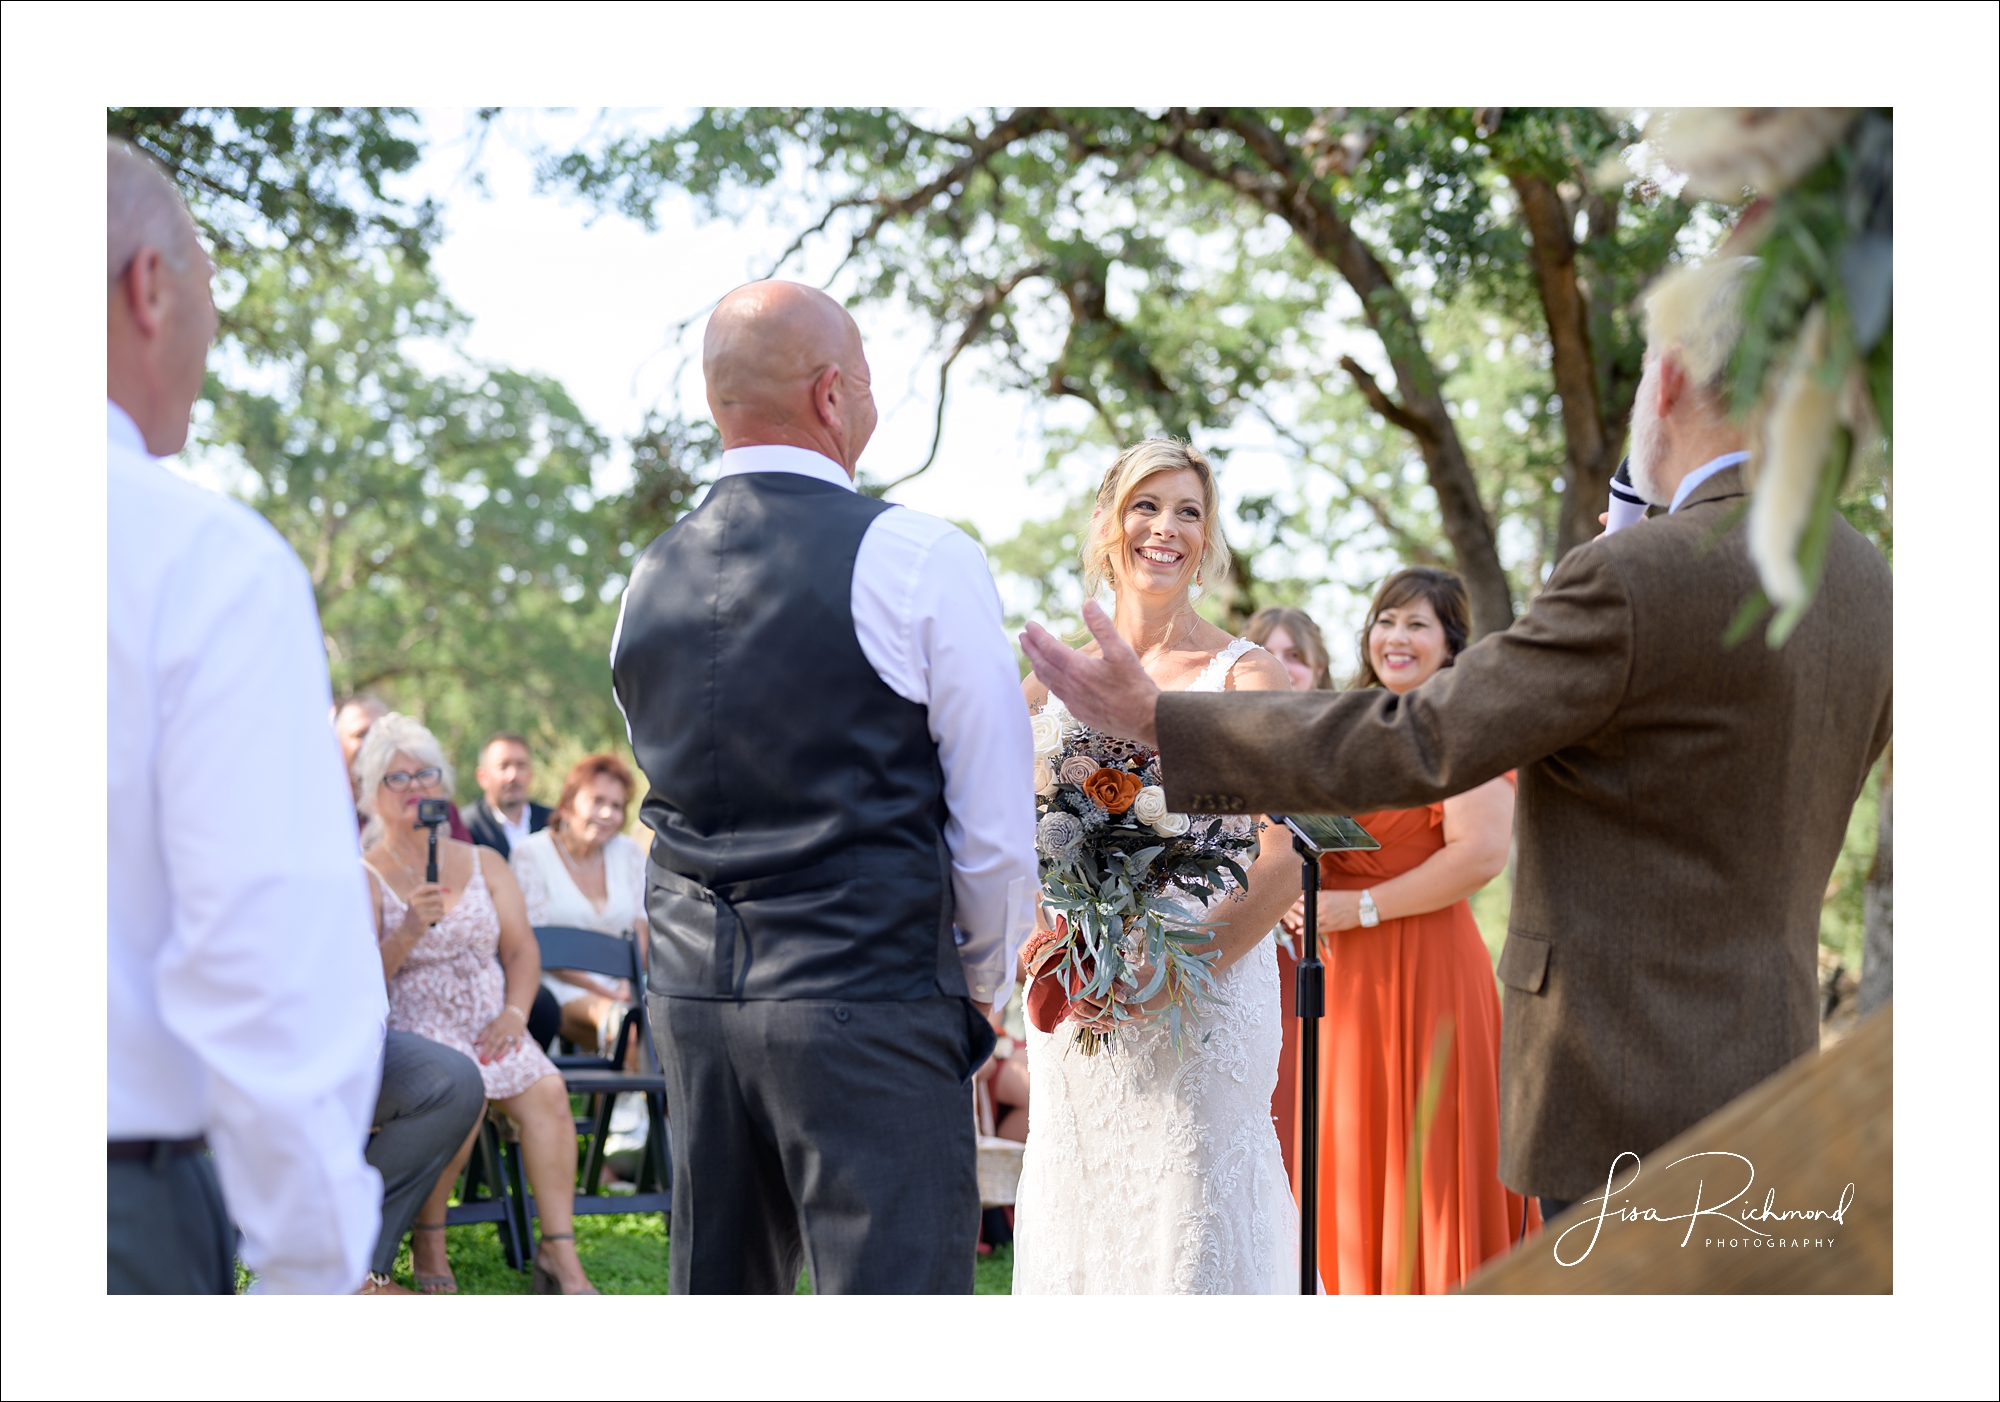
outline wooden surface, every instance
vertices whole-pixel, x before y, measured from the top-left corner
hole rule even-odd
[[[1605,1216],[1604,1192],[1578,1203],[1511,1255],[1497,1261],[1466,1283],[1467,1293],[1887,1293],[1892,1291],[1892,1009],[1884,1006],[1831,1051],[1801,1059],[1644,1159],[1635,1178],[1630,1158],[1621,1165]],[[1854,1185],[1842,1220],[1741,1220],[1742,1212],[1769,1206],[1771,1211],[1836,1210],[1849,1183]],[[1736,1193],[1755,1169],[1749,1190],[1715,1215],[1695,1217],[1691,1239],[1683,1244],[1697,1200],[1705,1210]],[[1680,1220],[1620,1220],[1627,1209]]]

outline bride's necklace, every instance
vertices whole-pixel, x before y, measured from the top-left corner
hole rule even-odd
[[[1171,637],[1154,652],[1153,656],[1156,661],[1169,655],[1178,643],[1183,643],[1190,639],[1201,620],[1198,613],[1191,613],[1188,625],[1184,633],[1177,639]]]

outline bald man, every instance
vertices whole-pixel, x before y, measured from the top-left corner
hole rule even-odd
[[[796,283],[760,282],[734,291],[712,314],[703,346],[708,399],[725,447],[718,480],[701,505],[640,555],[622,606],[611,654],[616,694],[651,789],[641,811],[655,834],[648,871],[650,1010],[674,1119],[671,1289],[677,1293],[791,1293],[803,1264],[817,1293],[970,1292],[979,1219],[970,1077],[991,1050],[990,1005],[1005,998],[1035,900],[1031,739],[996,592],[977,545],[949,524],[855,491],[856,466],[877,422],[860,330],[833,299]]]
[[[403,1232],[484,1106],[478,1070],[465,1055],[404,1033],[383,1033],[387,1002],[339,753],[325,719],[331,698],[322,638],[308,575],[284,539],[249,507],[172,475],[155,459],[183,448],[217,319],[210,293],[211,264],[171,184],[133,148],[114,141],[108,149],[108,813],[107,1289],[111,1293],[234,1293],[237,1244],[261,1291],[403,1293],[388,1277]]]

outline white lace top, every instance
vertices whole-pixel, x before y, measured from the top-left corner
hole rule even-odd
[[[530,926],[562,926],[633,938],[636,920],[644,920],[644,851],[621,833],[609,838],[603,849],[607,898],[601,909],[582,893],[556,845],[554,832],[545,829],[514,845],[508,861],[522,890]],[[586,995],[587,989],[555,978],[545,970],[542,984],[563,1004]]]

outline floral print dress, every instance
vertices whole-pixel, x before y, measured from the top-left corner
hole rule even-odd
[[[476,853],[473,874],[459,903],[417,941],[396,974],[388,981],[389,1025],[461,1051],[478,1064],[477,1037],[504,1008],[505,977],[497,956],[500,921]],[[560,1074],[541,1049],[525,1036],[510,1053],[479,1067],[488,1100],[505,1100],[521,1093],[543,1077]],[[400,925],[408,908],[382,880],[382,929],[389,932]]]

